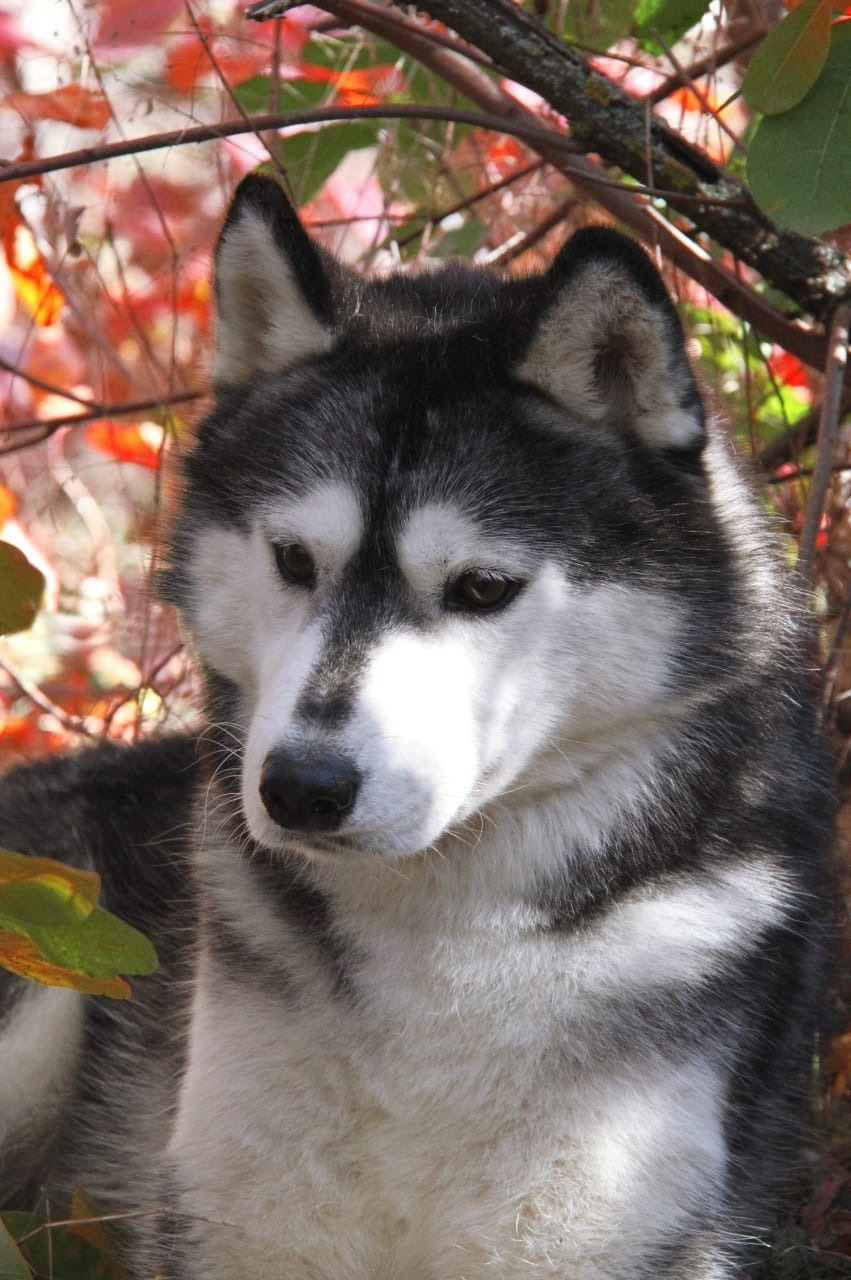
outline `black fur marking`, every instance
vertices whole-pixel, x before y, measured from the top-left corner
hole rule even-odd
[[[295,855],[290,858],[264,850],[255,844],[246,858],[246,868],[264,894],[273,904],[288,935],[294,935],[309,949],[318,964],[324,967],[329,977],[333,994],[350,999],[357,998],[357,951],[339,932],[335,926],[333,913],[328,898],[309,879],[309,871],[303,859]]]

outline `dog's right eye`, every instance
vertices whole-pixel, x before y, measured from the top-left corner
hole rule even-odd
[[[290,543],[288,544],[275,544],[274,549],[276,565],[279,573],[284,581],[307,586],[312,585],[315,579],[316,567],[313,558],[308,550],[301,543]]]

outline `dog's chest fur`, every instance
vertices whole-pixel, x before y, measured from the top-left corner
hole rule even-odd
[[[659,1240],[682,1226],[696,1200],[705,1210],[722,1190],[725,1174],[719,1119],[726,1079],[701,1044],[672,1048],[666,1009],[653,998],[680,974],[696,983],[723,967],[738,927],[764,927],[776,910],[775,892],[757,876],[720,877],[700,891],[673,883],[669,894],[613,913],[574,938],[549,928],[540,908],[524,905],[507,884],[498,898],[483,898],[476,876],[421,862],[399,871],[352,869],[326,877],[342,970],[318,965],[314,940],[296,927],[282,933],[277,915],[219,849],[212,854],[212,890],[251,926],[255,946],[278,940],[263,983],[244,984],[219,961],[214,939],[203,955],[194,1003],[190,1056],[172,1146],[184,1211],[227,1226],[201,1232],[192,1249],[283,1280],[295,1274],[317,1280],[360,1274],[378,1280],[488,1279],[519,1274],[585,1277],[629,1275],[649,1230]],[[634,1002],[640,991],[647,1013],[629,1045],[612,1021],[612,1006]],[[729,933],[714,933],[701,955],[692,935],[715,916],[727,893],[731,910]],[[653,944],[644,957],[636,937],[656,920]]]

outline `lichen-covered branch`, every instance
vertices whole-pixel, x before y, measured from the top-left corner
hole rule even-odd
[[[569,121],[571,141],[578,150],[598,154],[603,162],[644,183],[649,179],[670,206],[689,218],[697,230],[703,232],[755,269],[771,284],[817,320],[826,321],[838,303],[851,296],[851,260],[819,239],[803,237],[778,226],[756,206],[744,185],[657,118],[647,113],[646,105],[590,66],[586,59],[510,0],[421,0],[420,9],[449,27],[483,54],[503,73],[535,92]],[[301,0],[263,0],[247,11],[260,19],[297,7]],[[404,11],[409,7],[392,0],[392,7]]]

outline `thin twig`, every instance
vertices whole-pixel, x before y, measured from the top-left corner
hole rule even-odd
[[[14,377],[19,378],[33,386],[50,394],[57,395],[89,408],[93,406],[91,400],[75,393],[70,388],[62,387],[41,378],[29,372],[13,362],[0,356],[0,368]]]
[[[339,105],[295,111],[254,115],[246,118],[183,128],[111,143],[102,144],[28,161],[14,162],[0,166],[0,184],[11,181],[19,182],[35,176],[156,150],[217,140],[240,135],[296,126],[365,119],[425,119],[472,125],[496,132],[512,134],[531,142],[542,141],[566,151],[574,149],[569,139],[542,125],[469,110],[463,108],[405,104],[382,104],[348,107]]]
[[[101,736],[87,726],[83,718],[71,715],[53,701],[35,684],[22,675],[0,656],[0,668],[14,683],[23,694],[41,710],[53,717],[66,731],[93,738]]]
[[[101,419],[107,419],[164,409],[174,404],[194,401],[203,398],[204,393],[198,389],[122,404],[105,404],[93,405],[86,413],[63,415],[48,419],[32,419],[0,429],[0,436],[28,435],[26,440],[0,446],[0,455],[11,453],[41,442],[63,427],[73,427]]]
[[[397,247],[402,248],[417,239],[424,236],[429,229],[440,224],[447,218],[457,213],[469,210],[482,201],[504,190],[541,169],[542,165],[539,161],[528,165],[444,209],[424,218],[421,226],[400,237],[393,237]],[[329,225],[326,221],[321,225]]]
[[[550,231],[564,221],[575,207],[577,202],[575,197],[570,197],[561,202],[528,231],[510,239],[504,244],[490,254],[485,260],[490,266],[502,266],[514,260],[533,247]]]
[[[675,73],[669,76],[646,96],[656,106],[679,88],[720,68],[751,49],[763,39],[766,33],[765,29],[755,33],[751,27],[746,34],[737,40],[696,60],[687,67],[680,68],[677,63]]]
[[[844,379],[848,361],[849,322],[851,322],[851,305],[842,304],[836,308],[830,326],[822,408],[819,425],[816,458],[801,538],[797,566],[802,577],[809,579],[812,569],[816,540],[830,476],[833,448],[840,421]]]

